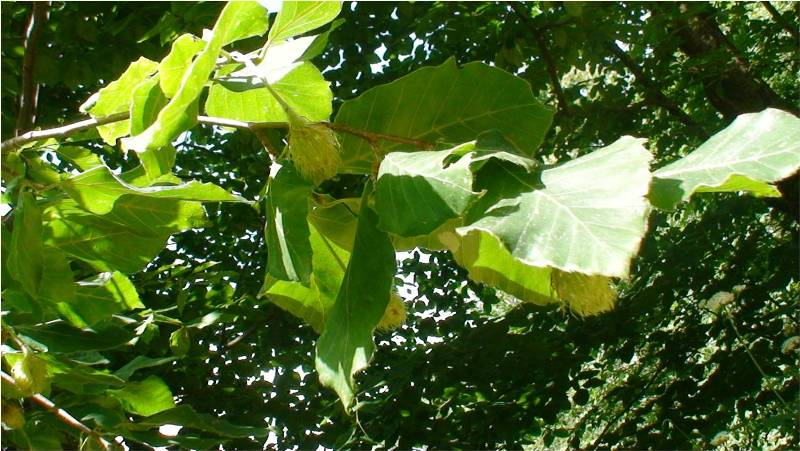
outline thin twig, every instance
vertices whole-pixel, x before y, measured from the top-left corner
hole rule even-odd
[[[63,409],[58,408],[52,401],[37,392],[29,397],[35,403],[54,414],[60,420],[71,427],[76,429],[94,438],[103,449],[107,450],[111,448],[111,444],[100,436],[97,432],[83,424]],[[0,373],[4,382],[16,387],[16,380],[4,371]]]
[[[63,138],[88,129],[103,125],[128,119],[130,113],[122,112],[103,117],[87,119],[60,127],[45,130],[31,131],[7,140],[0,144],[0,148],[4,151],[12,150],[31,142],[52,138]],[[336,131],[352,135],[372,143],[379,141],[388,141],[408,144],[425,149],[433,148],[435,144],[431,142],[387,134],[373,132],[357,129],[341,124],[322,122],[321,124]],[[203,116],[197,116],[198,123],[251,130],[269,129],[276,128],[283,129],[289,126],[287,122],[249,122],[217,117]]]
[[[22,68],[22,80],[19,101],[19,106],[15,134],[19,134],[31,129],[35,121],[37,109],[39,87],[34,78],[34,72],[38,42],[43,23],[47,20],[50,6],[50,1],[33,2],[33,9],[26,30],[26,36],[24,46],[24,54]]]
[[[530,32],[539,49],[546,66],[547,71],[550,78],[552,89],[561,111],[566,114],[570,113],[568,104],[561,85],[554,59],[543,36],[544,31],[536,27],[531,21],[530,15],[523,9],[520,3],[514,2],[509,2],[509,4],[516,14],[523,22]]]

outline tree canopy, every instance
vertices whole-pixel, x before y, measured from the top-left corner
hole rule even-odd
[[[3,3],[2,7],[2,348],[3,444],[7,448],[76,449],[146,447],[250,449],[385,448],[754,448],[800,448],[797,419],[800,325],[798,318],[800,118],[797,3],[394,2]]]

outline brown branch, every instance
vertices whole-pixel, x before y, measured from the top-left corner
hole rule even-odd
[[[7,140],[0,144],[0,149],[8,151],[18,148],[28,143],[49,138],[61,138],[69,136],[81,131],[102,125],[129,119],[129,113],[123,112],[95,119],[91,118],[53,129],[31,131]],[[323,122],[322,124],[333,130],[355,136],[372,143],[380,141],[389,141],[413,145],[425,149],[433,148],[435,144],[431,142],[398,136],[373,132],[357,129],[341,124]],[[198,123],[244,129],[253,131],[274,128],[288,128],[288,122],[249,122],[209,116],[197,116]]]
[[[614,41],[606,41],[604,44],[625,67],[635,76],[635,80],[644,88],[645,95],[651,99],[652,103],[663,108],[673,115],[696,134],[705,139],[709,137],[705,130],[686,113],[666,97],[666,96],[650,78],[646,75],[641,67],[621,48]]]
[[[31,129],[35,121],[37,108],[39,86],[34,79],[34,74],[37,46],[43,23],[47,20],[50,6],[50,1],[34,1],[32,11],[26,29],[26,34],[24,46],[24,54],[22,68],[22,78],[18,113],[15,134],[19,134]]]
[[[558,74],[555,61],[551,53],[543,36],[544,31],[538,28],[531,22],[529,14],[525,12],[520,3],[516,2],[509,2],[509,4],[519,18],[530,32],[538,47],[546,65],[546,69],[550,79],[553,92],[557,100],[560,110],[566,114],[570,114],[569,106],[563,91]]]
[[[800,45],[800,32],[797,27],[793,27],[769,1],[761,1],[760,3],[764,6],[775,21],[779,25],[792,36],[797,43],[799,43],[795,45]]]
[[[80,431],[95,439],[101,447],[103,449],[107,450],[111,448],[111,443],[104,439],[94,430],[88,427],[76,419],[66,411],[57,407],[52,401],[37,392],[29,397],[35,403],[52,413],[60,420],[71,427]],[[16,383],[15,378],[4,372],[0,372],[3,381],[16,387]]]

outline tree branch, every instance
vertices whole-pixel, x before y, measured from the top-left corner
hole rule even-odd
[[[793,37],[797,44],[795,45],[800,45],[800,31],[798,31],[797,27],[793,27],[769,1],[761,1],[760,3],[764,6],[775,21],[779,25]]]
[[[124,112],[95,119],[91,118],[63,126],[51,129],[28,132],[5,141],[0,144],[1,151],[8,151],[13,150],[31,142],[52,138],[63,138],[88,129],[103,125],[128,119],[130,113]],[[372,143],[380,141],[389,141],[413,145],[425,149],[433,148],[435,144],[431,142],[387,134],[373,132],[357,129],[341,124],[322,122],[321,124],[333,130],[355,136]],[[209,116],[197,116],[198,123],[244,129],[254,131],[273,128],[288,128],[288,122],[249,122]]]
[[[543,30],[537,28],[531,21],[529,16],[518,2],[508,2],[511,7],[529,31],[536,43],[544,60],[551,83],[552,90],[557,100],[560,110],[566,114],[570,114],[569,105],[564,94],[557,71],[555,61],[551,53],[543,36]]]
[[[28,130],[33,126],[36,116],[39,86],[34,79],[34,73],[37,45],[43,23],[47,20],[50,6],[50,1],[34,1],[32,11],[26,29],[26,34],[24,46],[24,54],[22,68],[22,80],[19,98],[19,105],[15,134],[19,134]]]
[[[635,77],[635,80],[644,88],[646,96],[650,98],[654,104],[663,108],[673,115],[696,134],[705,139],[709,137],[703,128],[698,124],[686,113],[666,97],[666,96],[644,72],[640,66],[621,48],[614,41],[606,41],[604,44]]]
[[[111,444],[100,436],[96,431],[88,427],[76,419],[66,411],[57,407],[52,401],[37,392],[29,397],[32,401],[52,413],[60,420],[71,427],[80,431],[88,435],[96,440],[103,450],[107,450],[111,448]],[[16,387],[16,382],[13,377],[3,371],[0,375],[3,381]]]

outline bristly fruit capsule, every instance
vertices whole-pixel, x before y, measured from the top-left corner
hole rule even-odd
[[[407,311],[404,302],[396,293],[392,293],[389,302],[381,319],[377,326],[378,329],[382,331],[388,331],[393,330],[401,326],[406,321]]]
[[[576,314],[582,317],[597,315],[612,310],[615,305],[617,298],[616,292],[611,285],[608,277],[554,270],[551,277],[551,283],[559,298]]]
[[[334,131],[324,125],[311,122],[295,113],[290,109],[286,110],[289,120],[289,131],[288,154],[295,167],[304,178],[316,186],[337,174],[341,164],[340,147],[337,137]]]

